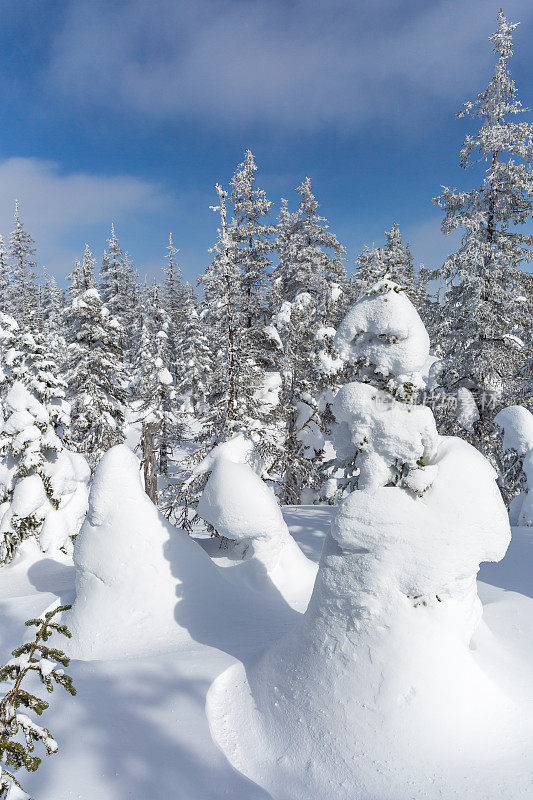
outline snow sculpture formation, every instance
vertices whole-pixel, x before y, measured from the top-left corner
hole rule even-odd
[[[513,405],[503,409],[496,415],[495,422],[503,429],[503,448],[506,455],[511,458],[521,474],[522,491],[512,500],[510,507],[510,518],[511,524],[521,526],[533,526],[533,415],[529,410],[522,406]]]
[[[359,300],[339,327],[335,344],[361,380],[340,390],[333,408],[346,451],[351,452],[357,466],[356,490],[345,496],[326,539],[309,608],[294,629],[250,663],[231,666],[211,687],[207,708],[213,736],[234,767],[265,788],[275,800],[308,800],[317,796],[337,800],[413,800],[417,798],[466,797],[477,800],[487,797],[487,777],[480,765],[491,763],[489,794],[511,800],[527,780],[514,774],[511,788],[493,765],[510,753],[507,738],[514,723],[513,707],[488,677],[468,646],[481,615],[475,577],[481,560],[501,560],[511,537],[506,513],[491,466],[478,451],[460,439],[438,437],[430,410],[407,402],[421,385],[420,372],[428,355],[428,338],[419,316],[399,287],[384,279]],[[525,753],[513,753],[519,764]]]
[[[259,476],[261,466],[254,453],[253,443],[239,433],[229,440],[215,447],[200,466],[211,473],[198,505],[197,514],[215,528],[219,534],[240,543],[238,557],[234,567],[228,568],[228,576],[237,578],[249,587],[274,599],[280,595],[296,610],[304,611],[309,601],[317,570],[316,565],[306,558],[289,532],[274,494]]]

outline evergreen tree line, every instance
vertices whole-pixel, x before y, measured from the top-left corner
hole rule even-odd
[[[18,368],[3,375],[4,392],[15,379],[54,402],[54,430],[69,447],[86,455],[93,468],[107,448],[124,440],[127,428],[138,425],[146,490],[167,514],[188,527],[206,475],[198,466],[214,445],[242,432],[254,442],[263,464],[263,473],[284,503],[337,501],[345,483],[329,438],[330,408],[337,387],[353,376],[333,348],[334,333],[348,308],[384,276],[406,290],[429,331],[434,355],[427,367],[425,403],[432,405],[441,433],[462,435],[487,455],[499,472],[502,491],[509,502],[514,491],[507,485],[495,415],[502,407],[520,403],[533,410],[533,276],[523,268],[531,259],[532,236],[523,231],[533,215],[533,124],[514,120],[523,111],[508,69],[514,28],[500,11],[496,33],[490,38],[497,58],[494,75],[486,90],[459,112],[480,120],[479,133],[467,136],[460,155],[461,167],[478,167],[479,182],[467,191],[446,188],[434,202],[444,211],[443,232],[462,231],[461,244],[440,269],[415,271],[409,247],[394,224],[381,246],[366,247],[358,256],[353,274],[346,274],[344,249],[320,211],[309,177],[298,187],[295,209],[282,199],[277,220],[265,191],[257,184],[255,158],[248,150],[226,188],[216,185],[217,238],[196,289],[183,279],[171,235],[161,276],[150,284],[142,281],[112,227],[98,275],[89,245],[70,273],[65,291],[45,272],[38,280],[34,242],[23,226],[16,203],[14,229],[6,246],[0,238],[0,310],[13,320],[4,324],[15,338]],[[60,412],[68,401],[70,414]]]

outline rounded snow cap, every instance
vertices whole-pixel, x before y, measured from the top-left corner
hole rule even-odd
[[[367,291],[348,312],[338,328],[335,338],[335,345],[342,358],[350,364],[364,363],[375,367],[375,371],[387,376],[407,378],[417,376],[423,369],[429,354],[430,343],[428,334],[417,311],[401,287],[386,276]],[[420,383],[421,378],[412,382]]]
[[[515,450],[518,455],[523,455],[533,448],[533,414],[523,406],[513,405],[501,410],[494,418],[495,422],[503,429],[504,433],[503,445],[505,450]]]
[[[129,493],[134,497],[139,490],[143,491],[140,469],[140,462],[130,448],[123,444],[119,444],[109,449],[102,457],[96,469],[90,492],[88,516],[92,525],[100,525],[108,514],[116,508],[117,497],[123,497]]]

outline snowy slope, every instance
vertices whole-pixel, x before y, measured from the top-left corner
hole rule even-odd
[[[212,681],[235,660],[263,648],[275,634],[273,622],[250,615],[240,619],[237,627],[222,609],[211,642],[191,643],[174,653],[126,660],[73,662],[70,670],[79,693],[74,699],[57,690],[51,698],[51,707],[44,721],[59,741],[59,754],[44,760],[37,774],[23,776],[25,787],[39,800],[222,800],[269,800],[266,792],[233,770],[211,739],[205,711],[205,698]],[[481,566],[479,592],[485,607],[483,620],[473,644],[486,663],[491,658],[496,678],[516,697],[533,697],[531,666],[533,662],[533,532],[529,529],[513,529],[513,540],[503,563]],[[0,584],[1,656],[3,660],[24,634],[23,621],[45,608],[59,594],[64,601],[72,599],[74,574],[71,564],[47,559],[38,563],[29,559],[3,571]],[[307,556],[317,561],[332,510],[327,507],[290,507],[284,513],[291,532]],[[278,634],[285,625],[278,621]],[[308,800],[326,800],[311,796]]]

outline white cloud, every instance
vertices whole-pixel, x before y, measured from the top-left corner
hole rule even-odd
[[[71,270],[74,258],[79,256],[85,242],[84,236],[96,226],[102,226],[102,240],[108,233],[111,222],[128,224],[137,214],[145,214],[172,205],[172,200],[160,187],[147,181],[126,175],[107,176],[78,173],[64,174],[55,163],[34,158],[12,158],[0,162],[0,230],[6,239],[13,226],[14,199],[19,200],[24,226],[36,241],[38,261],[60,278]]]
[[[55,38],[48,77],[49,85],[71,96],[162,118],[181,117],[215,120],[220,126],[262,123],[307,129],[334,124],[345,129],[377,118],[411,125],[433,113],[434,103],[444,100],[456,103],[486,76],[492,59],[486,38],[495,24],[496,6],[489,8],[485,0],[375,0],[370,3],[351,0],[199,0],[129,0],[116,4],[101,0],[71,0],[65,24]],[[510,17],[533,20],[531,0],[508,0],[506,10]],[[527,43],[522,36],[521,46],[525,58]]]

